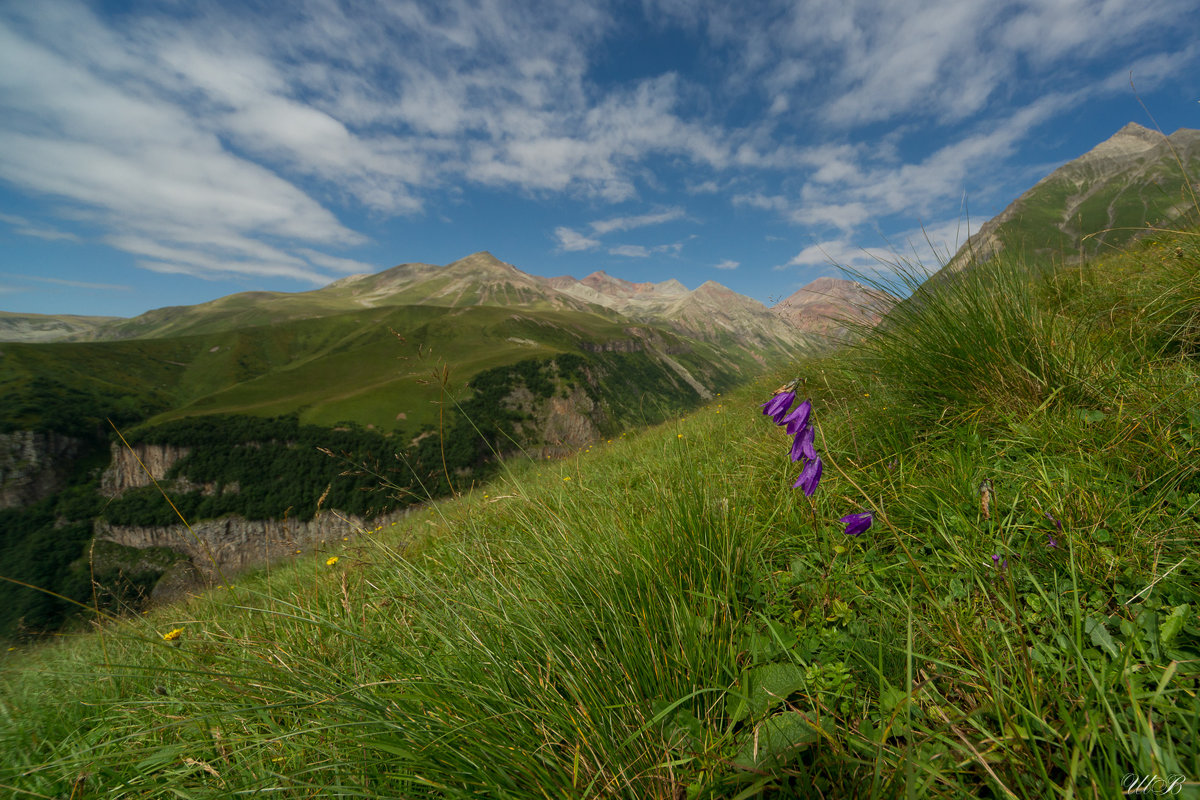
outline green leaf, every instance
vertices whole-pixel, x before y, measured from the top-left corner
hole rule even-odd
[[[793,664],[772,663],[744,671],[740,683],[740,694],[732,705],[730,713],[731,722],[736,723],[748,717],[752,718],[760,716],[770,708],[782,703],[790,694],[804,686],[804,671],[800,666]]]
[[[1085,628],[1093,644],[1107,652],[1114,659],[1119,656],[1119,651],[1106,626],[1104,620],[1094,617],[1086,619]]]
[[[734,763],[739,766],[753,768],[769,765],[782,765],[794,759],[799,753],[799,748],[816,743],[820,736],[800,712],[786,712],[769,718],[758,725],[753,733],[748,735]]]
[[[885,714],[889,714],[908,698],[908,694],[902,690],[892,686],[890,686],[880,693],[880,708]]]
[[[1184,605],[1175,606],[1159,626],[1159,639],[1164,648],[1171,647],[1175,638],[1182,629],[1187,619],[1190,606]]]

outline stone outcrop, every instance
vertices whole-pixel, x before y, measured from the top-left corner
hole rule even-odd
[[[522,412],[528,418],[516,426],[520,438],[536,447],[541,457],[558,457],[577,450],[600,437],[599,423],[604,421],[604,412],[582,387],[573,387],[565,397],[560,395],[538,399],[522,385],[508,394],[502,402],[508,409]]]
[[[190,452],[190,448],[172,445],[142,444],[134,445],[131,449],[118,442],[111,444],[111,461],[101,478],[100,493],[107,497],[117,497],[129,489],[151,485],[151,475],[155,481],[162,481],[174,464]]]
[[[247,520],[236,515],[192,523],[190,530],[182,525],[164,526],[117,526],[98,519],[95,529],[96,539],[136,548],[165,547],[182,554],[204,575],[211,578],[221,572],[229,573],[264,565],[270,561],[294,555],[297,550],[305,550],[361,532],[366,526],[366,521],[355,516],[326,511],[309,520]],[[385,524],[404,515],[403,511],[373,520],[374,525]]]
[[[0,435],[0,508],[16,508],[34,503],[63,488],[73,463],[83,452],[84,443],[77,439],[50,432],[17,431]]]

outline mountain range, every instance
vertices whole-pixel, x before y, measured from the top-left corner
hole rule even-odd
[[[829,316],[842,313],[835,299],[797,314],[794,307],[784,314],[711,280],[691,291],[675,279],[659,283],[631,282],[598,271],[580,280],[567,276],[544,278],[529,274],[482,251],[444,266],[408,262],[378,273],[348,276],[317,290],[302,293],[244,292],[195,305],[159,308],[131,318],[60,316],[0,313],[0,341],[105,341],[203,334],[319,317],[365,309],[399,306],[430,306],[454,309],[472,306],[495,306],[533,310],[571,311],[598,315],[610,320],[664,325],[680,334],[716,344],[769,350],[789,350],[806,342],[805,333],[823,333],[832,326]],[[824,278],[819,292],[827,293],[851,282]],[[812,294],[813,285],[800,290]]]

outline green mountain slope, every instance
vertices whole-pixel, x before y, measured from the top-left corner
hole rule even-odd
[[[1027,259],[1050,258],[1073,260],[1115,250],[1154,228],[1177,227],[1195,222],[1200,210],[1194,185],[1200,178],[1200,130],[1181,129],[1167,137],[1130,122],[1112,137],[1044,178],[971,236],[948,265],[951,270],[960,269],[972,260],[984,260],[1003,250],[1021,254]]]
[[[932,286],[923,303],[904,304],[857,347],[820,360],[803,360],[680,418],[551,464],[516,463],[497,480],[350,541],[336,540],[180,603],[131,616],[34,648],[0,649],[0,787],[28,797],[385,797],[460,800],[484,797],[759,798],[1123,797],[1134,783],[1187,798],[1199,772],[1200,540],[1200,238],[1146,242],[1095,263],[1043,269],[1000,258]],[[787,456],[793,439],[759,411],[775,385],[799,376],[825,471],[811,497],[792,487],[800,467]],[[871,525],[850,535],[842,519],[870,513]]]
[[[542,308],[490,305],[384,305],[244,328],[223,329],[239,316],[190,312],[174,320],[183,329],[212,331],[160,338],[3,345],[0,357],[0,486],[8,500],[0,503],[1,575],[21,583],[0,583],[0,635],[52,629],[71,611],[70,604],[22,587],[31,583],[78,601],[90,595],[89,582],[76,563],[94,531],[137,548],[162,546],[172,533],[139,534],[140,527],[178,528],[177,508],[191,524],[236,514],[241,544],[223,550],[228,565],[243,562],[241,551],[272,535],[245,520],[312,520],[319,507],[368,518],[468,486],[494,473],[500,454],[562,455],[602,436],[669,418],[755,376],[781,353],[740,346],[724,348],[680,336],[670,329],[569,308]],[[141,604],[162,573],[145,568],[133,580],[118,563],[106,605]],[[138,462],[148,463],[172,505],[150,484]],[[116,446],[111,420],[136,449],[131,454]],[[179,564],[177,558],[151,560],[165,570]],[[70,457],[48,465],[50,447]],[[308,313],[285,296],[289,314]],[[513,285],[490,287],[515,299]],[[391,485],[387,492],[369,491],[382,479]]]
[[[110,322],[78,338],[100,339],[155,338],[217,332],[320,317],[372,308],[419,305],[444,308],[460,308],[479,305],[518,307],[531,310],[570,310],[619,318],[601,307],[550,290],[540,280],[498,260],[484,251],[464,258],[443,267],[419,263],[403,264],[379,273],[351,276],[314,291],[296,293],[268,292],[242,292],[197,305],[159,308],[136,317]]]
[[[473,375],[488,369],[565,352],[590,353],[609,351],[641,352],[657,363],[687,361],[702,379],[720,373],[748,378],[761,368],[756,359],[737,349],[722,351],[651,326],[629,326],[589,313],[476,306],[453,309],[431,306],[390,306],[201,335],[102,342],[6,345],[0,358],[0,423],[8,429],[65,429],[72,414],[95,423],[121,403],[157,413],[152,422],[204,414],[297,415],[303,423],[326,425],[347,421],[386,430],[419,427],[432,421],[442,389],[429,378],[445,364],[454,387],[460,390]],[[53,410],[75,395],[97,401],[93,408],[77,408],[78,402]],[[725,383],[721,378],[697,394],[697,401]]]

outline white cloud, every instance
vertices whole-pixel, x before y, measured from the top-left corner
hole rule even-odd
[[[601,246],[599,241],[585,236],[568,227],[560,226],[555,229],[554,234],[558,242],[559,251],[571,252],[589,250]]]
[[[619,245],[611,248],[607,251],[613,255],[635,258],[645,258],[652,255],[665,254],[678,256],[685,242],[674,242],[676,243],[662,244],[648,247],[639,245]]]
[[[633,216],[618,217],[590,222],[590,226],[596,235],[603,235],[616,231],[624,231],[647,226],[661,224],[679,219],[685,215],[682,208],[675,207],[663,211]]]
[[[295,251],[315,266],[322,267],[336,272],[350,274],[372,273],[379,270],[379,266],[365,263],[356,260],[332,256],[306,248],[299,248]]]
[[[787,198],[780,195],[766,195],[760,192],[734,195],[731,202],[736,206],[746,206],[762,210],[785,211],[789,205]]]
[[[732,270],[736,269],[740,266],[740,262],[732,260],[724,260],[714,265],[714,269],[727,270]]]
[[[31,222],[23,217],[0,213],[0,222],[4,222],[10,225],[17,234],[42,239],[48,241],[66,241],[78,242],[82,241],[78,236],[72,233],[61,231],[51,226]]]
[[[890,270],[895,257],[891,250],[884,248],[862,248],[847,239],[823,241],[805,248],[785,264],[775,267],[776,271],[794,267],[830,266],[843,267],[864,271]]]
[[[767,1],[751,9],[715,0],[645,0],[647,22],[708,40],[703,59],[724,82],[663,69],[600,84],[597,50],[629,23],[629,8],[555,0],[362,1],[350,16],[333,0],[298,0],[291,4],[212,4],[183,0],[157,11],[152,3],[101,20],[90,4],[60,0],[0,5],[0,179],[31,195],[52,198],[106,232],[103,238],[153,267],[195,274],[285,275],[310,284],[368,266],[331,252],[366,240],[344,222],[343,209],[375,216],[437,214],[438,199],[484,186],[540,199],[581,198],[593,203],[595,222],[553,231],[560,252],[598,250],[605,235],[686,218],[682,207],[660,205],[641,215],[607,216],[602,204],[634,200],[649,189],[663,205],[674,182],[696,196],[729,191],[737,208],[769,212],[835,242],[889,215],[942,218],[971,181],[989,187],[1011,180],[1008,160],[1034,129],[1102,92],[1128,91],[1128,71],[1143,85],[1160,83],[1195,64],[1200,48],[1176,32],[1194,11],[1191,0],[1030,0],[900,0],[889,4]],[[611,252],[633,258],[680,251],[677,245],[615,245]],[[10,223],[19,234],[66,239],[72,236],[50,225]]]
[[[115,284],[79,281],[26,275],[10,275],[6,277],[77,288],[100,290],[131,291],[133,287]]]

